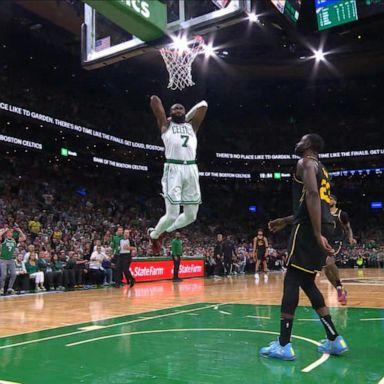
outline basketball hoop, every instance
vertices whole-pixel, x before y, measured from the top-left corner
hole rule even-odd
[[[189,87],[195,85],[192,79],[192,64],[198,54],[203,51],[204,41],[203,36],[197,35],[190,43],[186,43],[183,47],[176,44],[170,47],[161,48],[160,51],[166,65],[167,70],[169,74],[169,80],[168,87],[172,90],[182,90],[186,87]]]

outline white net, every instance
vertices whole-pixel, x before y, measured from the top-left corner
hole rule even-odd
[[[200,36],[196,36],[191,43],[190,46],[180,47],[175,46],[170,48],[163,48],[159,50],[164,60],[169,76],[168,88],[172,90],[182,90],[186,87],[192,86],[195,84],[192,79],[192,64],[197,55],[202,52],[204,44],[204,39]]]

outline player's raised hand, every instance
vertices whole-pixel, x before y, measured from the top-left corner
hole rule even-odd
[[[350,239],[349,237],[349,244],[353,246],[355,246],[357,243],[356,238],[355,240],[352,236]]]
[[[283,218],[280,218],[273,220],[268,223],[268,229],[273,233],[275,233],[285,228],[287,224],[286,220]]]

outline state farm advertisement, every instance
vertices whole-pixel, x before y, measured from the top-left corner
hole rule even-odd
[[[137,282],[144,281],[148,281],[168,279],[173,279],[173,261],[169,260],[170,261],[133,261],[131,264],[130,269]],[[199,277],[204,276],[204,260],[182,260],[179,271],[179,277],[182,278]]]

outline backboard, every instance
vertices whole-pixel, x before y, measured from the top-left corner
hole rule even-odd
[[[97,0],[84,0],[84,22],[82,26],[82,63],[85,68],[92,69],[101,67],[160,48],[172,42],[171,37],[182,33],[187,39],[197,34],[202,35],[237,23],[245,19],[251,11],[251,0],[108,0],[108,2],[101,2]],[[105,10],[104,5],[115,7],[119,13],[128,10],[133,18],[125,17],[124,13],[116,14],[115,9]],[[151,17],[155,26],[145,25],[146,21],[144,17]],[[140,33],[141,37],[135,36],[132,31]],[[149,15],[152,11],[155,15]],[[157,8],[153,9],[154,4]]]

